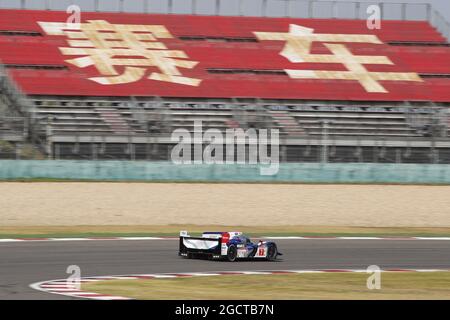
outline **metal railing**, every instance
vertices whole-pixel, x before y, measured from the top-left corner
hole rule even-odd
[[[280,162],[307,162],[340,163],[356,162],[365,163],[441,163],[450,164],[450,144],[444,145],[425,140],[422,147],[408,146],[408,142],[401,146],[391,146],[388,140],[381,140],[364,143],[360,140],[353,145],[348,146],[340,145],[339,141],[328,138],[327,142],[321,145],[313,141],[309,143],[305,141],[297,145],[289,145],[281,144],[279,150]],[[166,143],[157,143],[150,139],[148,143],[128,143],[114,144],[98,142],[62,143],[53,143],[51,151],[48,155],[38,151],[33,145],[22,143],[13,143],[0,140],[0,159],[40,159],[69,160],[119,160],[142,161],[171,161],[171,155],[174,144]],[[320,143],[320,138],[315,140]],[[250,147],[246,146],[247,152]],[[228,147],[224,146],[224,151]]]

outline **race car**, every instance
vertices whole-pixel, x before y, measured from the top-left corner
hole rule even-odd
[[[201,237],[190,237],[187,231],[181,231],[179,241],[179,255],[190,259],[203,257],[220,260],[226,260],[233,262],[239,259],[264,259],[270,261],[275,261],[279,255],[283,255],[278,250],[277,245],[273,242],[259,240],[257,243],[252,243],[250,239],[241,232],[204,232]]]

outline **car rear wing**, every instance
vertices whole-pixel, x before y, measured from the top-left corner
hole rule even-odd
[[[180,232],[179,245],[179,255],[186,256],[190,253],[193,254],[206,254],[221,255],[221,251],[222,237],[211,238],[203,237],[193,237],[189,236],[187,232]]]

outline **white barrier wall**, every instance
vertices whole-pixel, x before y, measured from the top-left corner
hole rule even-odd
[[[169,162],[119,161],[86,161],[56,160],[0,160],[0,180],[41,179],[55,179],[109,181],[163,181],[204,182],[254,182],[295,183],[388,183],[411,184],[450,184],[450,165],[430,164],[376,164],[356,163],[334,164],[308,163],[280,163],[277,175],[260,175],[260,166],[235,164],[229,165],[209,165],[205,164],[193,165],[176,165]]]

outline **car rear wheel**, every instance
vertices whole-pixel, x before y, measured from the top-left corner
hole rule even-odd
[[[235,245],[230,245],[228,249],[227,256],[228,261],[232,262],[236,261],[237,255],[237,249]]]
[[[267,260],[271,261],[275,261],[277,258],[278,253],[276,244],[270,244],[268,248],[267,259]]]

